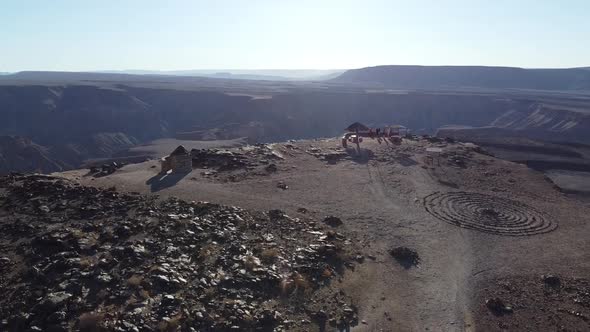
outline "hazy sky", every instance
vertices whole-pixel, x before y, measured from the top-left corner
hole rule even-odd
[[[0,71],[41,70],[172,69],[326,69],[355,68],[382,64],[463,65],[498,65],[532,67],[561,67],[590,66],[590,0],[435,0],[427,1],[405,0],[313,0],[211,0],[207,1],[143,0],[0,0]]]

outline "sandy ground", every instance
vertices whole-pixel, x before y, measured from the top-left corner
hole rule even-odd
[[[369,140],[362,145],[365,158],[349,159],[330,164],[307,152],[311,147],[326,151],[339,146],[339,139],[328,139],[275,145],[286,158],[277,162],[278,172],[266,175],[251,175],[237,182],[224,182],[202,175],[205,170],[195,169],[190,174],[158,176],[159,164],[155,161],[126,166],[110,176],[99,178],[85,177],[86,169],[61,174],[85,184],[166,196],[177,196],[188,200],[216,202],[260,210],[280,209],[297,216],[299,208],[306,208],[309,215],[319,218],[329,215],[339,216],[344,222],[343,231],[355,237],[367,256],[372,256],[343,279],[340,285],[355,301],[359,309],[359,318],[365,322],[353,331],[477,331],[500,330],[483,307],[486,299],[478,297],[477,289],[489,285],[488,281],[501,277],[538,276],[549,273],[571,277],[588,276],[590,271],[590,241],[586,241],[590,230],[589,216],[590,206],[560,193],[539,173],[523,166],[477,153],[468,153],[465,166],[458,166],[442,156],[439,164],[427,165],[425,161],[425,148],[434,144],[426,141],[406,141],[400,146],[385,145]],[[554,231],[530,236],[506,236],[460,227],[441,220],[426,211],[423,200],[434,192],[458,192],[483,194],[518,202],[544,216],[543,221],[558,226]],[[397,246],[406,246],[416,250],[421,258],[420,266],[405,269],[389,256],[388,250]],[[461,144],[437,144],[447,152],[462,154],[469,150]],[[289,186],[286,191],[276,186],[280,180]]]

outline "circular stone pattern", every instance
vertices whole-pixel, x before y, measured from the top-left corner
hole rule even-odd
[[[504,198],[477,193],[461,192],[450,192],[444,193],[436,192],[424,198],[423,203],[426,210],[432,215],[441,220],[457,226],[494,234],[510,236],[524,236],[545,233],[555,230],[558,226],[546,218],[542,213],[523,203]]]

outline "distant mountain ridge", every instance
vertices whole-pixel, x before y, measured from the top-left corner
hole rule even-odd
[[[332,82],[377,85],[390,88],[411,89],[472,88],[511,89],[556,90],[564,91],[575,90],[590,90],[590,68],[550,69],[528,69],[512,67],[460,66],[414,66],[388,65],[348,70],[341,75],[331,80]]]
[[[249,80],[284,81],[326,80],[336,77],[346,70],[310,70],[306,69],[296,70],[283,70],[279,69],[273,70],[242,70],[220,69],[218,70],[176,70],[170,71],[148,70],[115,70],[93,71],[21,71],[13,73],[7,73],[0,72],[0,75],[10,75],[16,78],[39,79],[60,77],[58,78],[66,78],[81,77],[90,78],[99,75],[107,78],[109,74],[119,78],[126,76],[131,76],[135,77],[142,76],[171,77],[198,77]]]

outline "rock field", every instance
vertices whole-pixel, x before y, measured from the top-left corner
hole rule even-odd
[[[187,202],[172,198],[164,200],[132,193],[126,194],[84,186],[51,176],[14,174],[0,179],[0,331],[62,331],[75,330],[98,331],[211,331],[244,330],[261,331],[306,330],[312,324],[319,324],[321,330],[328,325],[344,329],[358,322],[355,307],[348,296],[331,285],[363,260],[354,251],[353,243],[338,232],[338,228],[310,219],[291,218],[280,210],[257,212],[203,202]]]

